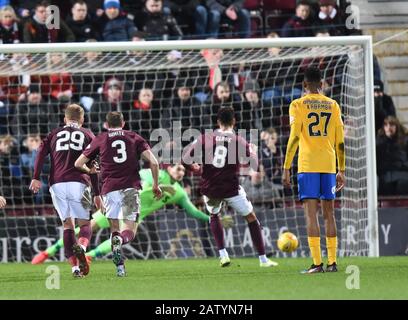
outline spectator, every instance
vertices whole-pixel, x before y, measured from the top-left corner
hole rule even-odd
[[[60,20],[60,28],[48,28],[46,24],[47,18],[49,14],[47,8],[49,5],[48,1],[42,0],[36,4],[35,8],[35,12],[32,18],[27,21],[24,26],[24,33],[23,38],[25,43],[43,43],[66,42],[75,42],[75,36],[63,20]]]
[[[160,127],[159,123],[160,119],[160,103],[155,99],[154,94],[152,89],[148,88],[142,88],[138,94],[138,98],[134,101],[132,110],[130,114],[129,126],[131,130],[135,131],[140,133],[142,137],[149,141],[150,137],[149,135],[151,131]]]
[[[37,152],[38,149],[41,143],[41,138],[39,134],[33,133],[34,134],[29,134],[28,136],[23,143],[27,149],[28,152],[26,152],[22,153],[20,157],[22,166],[26,168],[31,172],[34,170],[34,165]]]
[[[242,110],[241,121],[238,128],[248,130],[258,128],[256,129],[266,128],[271,126],[272,114],[270,107],[265,107],[263,101],[260,97],[260,88],[258,83],[256,80],[248,79],[244,84],[243,89]]]
[[[209,72],[208,85],[213,91],[217,84],[218,84],[223,80],[223,76],[222,71],[219,65],[220,65],[222,58],[224,55],[224,53],[222,49],[202,49],[201,53],[205,60],[209,68]]]
[[[266,177],[271,181],[276,184],[281,184],[282,172],[281,170],[283,162],[284,153],[278,145],[278,134],[274,128],[268,128],[261,133],[262,137],[261,136],[262,142],[259,152],[261,154],[259,155],[261,171],[264,172]]]
[[[216,127],[217,123],[217,115],[218,111],[221,107],[225,107],[227,106],[232,107],[235,111],[235,116],[237,125],[239,125],[242,119],[241,110],[241,102],[239,97],[237,94],[231,93],[231,91],[229,83],[224,81],[219,83],[215,86],[213,95],[212,95],[210,103],[211,115],[211,128]]]
[[[65,71],[65,64],[67,60],[67,54],[54,52],[54,53],[47,53],[48,63],[50,70],[62,70],[62,72],[53,73],[48,76],[48,88],[46,89],[46,93],[49,93],[51,100],[58,101],[64,103],[69,102],[72,97],[75,90],[73,79],[71,74]]]
[[[221,21],[226,21],[230,24],[236,24],[238,28],[238,33],[240,38],[249,38],[251,34],[250,14],[247,10],[243,8],[244,0],[206,0],[206,4],[209,10],[208,21],[208,32],[210,37],[214,38],[218,38]]]
[[[163,111],[163,117],[162,128],[171,128],[174,121],[181,121],[181,125],[182,129],[195,128],[201,127],[203,114],[202,116],[202,109],[199,104],[199,102],[192,94],[192,90],[187,80],[180,80],[176,82],[175,92],[176,90],[176,97],[172,99]]]
[[[87,3],[83,0],[74,0],[71,11],[72,15],[67,15],[66,22],[68,26],[72,31],[74,33],[76,42],[85,42],[90,39],[94,39],[99,40],[100,38],[99,33],[96,27],[88,14]]]
[[[23,34],[21,26],[19,21],[12,6],[6,5],[0,9],[0,39],[1,43],[6,44],[13,44],[22,42]]]
[[[384,93],[384,86],[382,81],[375,80],[374,85],[374,91],[375,113],[375,119],[376,133],[381,128],[382,128],[384,123],[384,119],[389,116],[396,116],[396,110],[392,98],[388,95]]]
[[[29,76],[25,74],[22,70],[27,66],[30,61],[25,54],[17,53],[13,53],[11,60],[4,60],[0,62],[0,63],[5,65],[4,67],[12,70],[8,76],[6,72],[5,75],[0,77],[0,101],[12,103],[16,103],[20,100],[24,99],[24,95],[27,90],[27,87],[29,83]]]
[[[228,81],[229,83],[233,83],[233,77],[234,73],[230,66],[222,66],[221,63],[224,53],[222,49],[204,49],[200,51],[204,61],[200,65],[205,64],[197,68],[191,69],[187,72],[183,74],[183,78],[193,79],[194,95],[201,104],[207,102],[213,91],[216,85],[223,81]]]
[[[19,136],[40,133],[44,135],[48,134],[53,129],[58,126],[58,121],[57,117],[58,113],[58,109],[55,105],[46,103],[41,94],[41,86],[38,84],[32,83],[29,87],[27,94],[27,99],[19,102],[17,105],[17,115],[13,127],[13,133]]]
[[[137,30],[132,20],[129,19],[124,12],[121,12],[120,4],[120,0],[104,0],[104,15],[100,18],[98,22],[103,41],[127,41],[131,40],[132,36]]]
[[[287,21],[284,25],[282,29],[282,37],[306,37],[313,36],[312,24],[310,20],[310,14],[311,10],[310,5],[307,1],[303,1],[298,2],[296,6],[296,12],[294,16]]]
[[[389,116],[384,119],[383,127],[379,131],[377,138],[377,172],[379,179],[379,195],[403,195],[408,194],[408,140],[405,130],[402,126],[397,118],[393,116]]]
[[[99,101],[93,103],[91,110],[90,110],[91,128],[94,133],[100,133],[103,129],[103,125],[106,120],[106,114],[111,111],[118,111],[123,113],[126,123],[129,119],[129,114],[130,106],[128,102],[126,102],[130,100],[124,98],[125,96],[125,88],[123,82],[117,78],[113,77],[108,79],[103,86],[102,93]]]
[[[0,136],[0,184],[2,188],[3,197],[4,196],[9,204],[20,204],[24,203],[28,204],[32,204],[32,196],[28,189],[23,187],[24,186],[29,184],[29,180],[24,180],[19,158],[16,139],[10,135],[6,135],[4,136]]]
[[[135,19],[138,28],[147,34],[147,37],[153,40],[169,40],[167,39],[180,40],[183,35],[182,31],[177,23],[176,19],[170,14],[165,14],[163,11],[163,5],[162,0],[146,0],[145,5],[139,17]]]
[[[248,177],[246,176],[242,185],[243,189],[245,190],[248,197],[251,201],[261,203],[270,202],[276,199],[281,198],[279,190],[283,187],[274,185],[271,181],[265,178],[265,174],[262,172],[258,172],[251,170]]]
[[[343,18],[339,9],[336,5],[336,0],[320,0],[320,11],[318,15],[318,25],[323,28],[328,30],[331,36],[340,36],[346,34],[344,18]]]
[[[129,58],[130,62],[132,62],[132,64],[137,65],[141,64],[143,62],[147,62],[147,52],[142,50],[137,50],[139,51],[128,51],[127,54]],[[144,41],[146,41],[145,40],[147,36],[144,32],[138,31],[136,31],[132,36],[131,41],[135,42]]]
[[[34,133],[29,135],[24,141],[23,144],[28,150],[20,155],[20,161],[22,168],[24,176],[26,176],[28,180],[32,180],[31,174],[34,170],[35,159],[37,154],[38,149],[41,143],[41,138],[39,134]],[[35,201],[37,204],[41,203],[43,198],[45,194],[48,194],[48,183],[45,174],[47,174],[49,170],[43,170],[43,175],[41,178],[42,184],[42,188],[39,193],[35,194]]]
[[[200,38],[206,38],[206,32],[207,22],[208,18],[207,9],[202,5],[200,0],[169,0],[164,2],[165,9],[168,8],[179,24],[188,26],[188,33],[197,35]]]

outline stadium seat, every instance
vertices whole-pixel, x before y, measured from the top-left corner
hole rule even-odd
[[[294,10],[296,6],[296,0],[264,0],[263,3],[264,10],[268,11],[269,10]]]
[[[261,0],[246,0],[244,3],[244,8],[248,10],[250,12],[251,20],[251,24],[252,36],[254,37],[258,37],[264,35],[264,26],[263,9],[262,7],[263,5]]]
[[[296,5],[296,0],[263,0],[263,8],[264,22],[266,33],[273,31],[277,32],[281,29],[284,23],[294,14]]]

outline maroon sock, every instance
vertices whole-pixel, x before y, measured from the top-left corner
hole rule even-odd
[[[78,242],[79,244],[85,246],[83,247],[88,247],[92,234],[92,230],[90,225],[84,225],[80,227],[80,229],[78,237]]]
[[[123,240],[123,244],[129,243],[130,242],[134,239],[135,235],[133,231],[131,230],[125,230],[120,233],[122,234],[120,234]]]
[[[264,255],[265,253],[265,247],[261,228],[260,224],[258,220],[256,220],[249,223],[248,224],[248,225],[253,243],[259,255]]]
[[[64,249],[66,258],[68,259],[74,255],[72,247],[76,243],[75,232],[74,230],[70,229],[64,229],[63,233]]]
[[[218,214],[211,214],[210,223],[210,228],[215,239],[215,240],[218,250],[221,250],[225,248],[224,243],[224,233],[222,225]]]

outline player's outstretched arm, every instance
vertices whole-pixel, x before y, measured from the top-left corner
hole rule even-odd
[[[148,161],[150,165],[150,167],[152,174],[153,180],[153,184],[152,189],[155,196],[158,199],[162,197],[162,192],[159,186],[159,181],[158,183],[159,175],[159,164],[156,158],[153,153],[149,150],[145,150],[141,155],[143,160]]]
[[[0,209],[4,208],[5,207],[7,203],[6,204],[6,199],[4,197],[0,196]]]
[[[183,208],[190,217],[200,220],[204,222],[209,222],[209,215],[208,215],[201,211],[192,203],[187,194],[184,190],[177,191],[179,192],[183,192],[183,195],[180,200],[177,204]]]

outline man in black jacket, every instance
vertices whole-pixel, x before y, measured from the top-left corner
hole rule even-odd
[[[71,11],[72,15],[67,15],[66,22],[68,26],[74,34],[77,42],[84,42],[90,39],[100,40],[99,32],[96,27],[91,20],[88,14],[88,10],[86,2],[83,0],[77,0],[73,3]]]
[[[47,8],[50,5],[48,1],[43,0],[37,3],[35,8],[35,12],[32,18],[27,21],[24,26],[23,37],[25,43],[43,43],[66,42],[71,42],[75,41],[75,36],[65,22],[61,20],[60,23],[59,29],[55,28],[48,28],[46,24],[48,15]]]
[[[140,15],[141,16],[136,17],[135,21],[139,30],[141,30],[147,34],[149,39],[156,40],[179,40],[182,38],[183,34],[180,28],[177,23],[176,19],[170,14],[165,14],[163,11],[163,5],[162,0],[146,0],[145,6]]]
[[[199,128],[204,124],[203,121],[204,114],[203,113],[204,108],[201,107],[199,102],[192,94],[191,81],[185,79],[181,79],[176,82],[175,87],[176,95],[164,109],[162,115],[162,128],[171,128],[174,121],[180,121],[183,130],[191,128]]]

